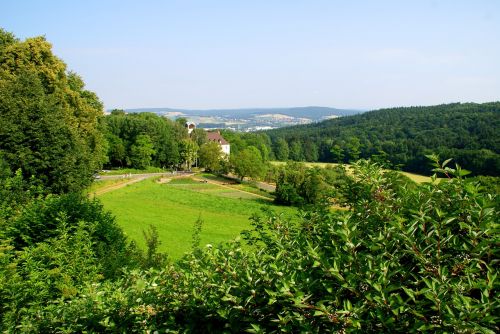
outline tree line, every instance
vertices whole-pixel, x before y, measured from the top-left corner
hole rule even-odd
[[[455,161],[465,168],[473,171],[477,175],[499,175],[500,167],[500,140],[498,134],[500,127],[500,102],[479,104],[471,103],[458,103],[425,107],[412,107],[383,109],[352,116],[343,117],[318,123],[277,129],[265,132],[271,139],[274,156],[279,160],[310,161],[341,163],[351,163],[361,158],[374,160],[392,168],[423,174],[429,173],[425,155],[434,154],[444,157],[454,157]]]
[[[232,172],[242,179],[245,177],[262,178],[267,170],[270,153],[269,149],[270,143],[269,139],[265,134],[237,133],[222,130],[222,135],[231,143],[231,156],[224,155],[218,142],[207,140],[207,133],[204,129],[195,128],[189,135],[185,126],[187,121],[184,117],[173,121],[167,118],[151,113],[134,113],[128,114],[121,110],[113,110],[110,115],[101,118],[100,127],[105,139],[107,156],[103,166],[113,168],[119,168],[126,167],[144,169],[152,166],[172,170],[182,169],[189,170],[194,166],[198,166],[215,173],[227,173]]]

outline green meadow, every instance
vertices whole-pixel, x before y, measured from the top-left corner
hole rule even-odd
[[[431,182],[431,177],[407,172],[400,171],[400,173],[404,175],[412,180],[417,183],[430,182]],[[311,162],[304,162],[304,164],[308,167],[316,167],[325,168],[329,166],[335,167],[336,166],[341,165],[337,163],[333,163]],[[287,164],[285,163],[287,162],[279,161],[272,161],[271,164],[278,166]],[[346,166],[349,168],[349,164],[343,164]]]
[[[215,184],[201,182],[188,178],[183,179],[175,179],[166,183],[160,183],[150,178],[98,196],[105,208],[111,211],[116,217],[118,223],[129,237],[137,243],[141,248],[146,248],[143,233],[151,225],[156,226],[161,243],[160,251],[165,252],[174,260],[179,258],[191,248],[194,225],[198,218],[202,219],[203,223],[200,237],[202,246],[208,244],[215,244],[233,239],[242,231],[251,227],[249,218],[254,214],[262,214],[262,209],[267,208],[293,217],[296,212],[294,208],[273,205],[271,201],[251,194]]]

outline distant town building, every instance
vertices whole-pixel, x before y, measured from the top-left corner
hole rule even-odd
[[[223,154],[228,155],[230,154],[230,143],[226,141],[222,135],[221,136],[220,131],[209,131],[211,132],[207,132],[207,140],[210,141],[217,142],[221,147]]]
[[[196,127],[195,123],[191,122],[187,122],[185,125],[186,129],[187,127],[188,134],[192,134],[191,133]]]

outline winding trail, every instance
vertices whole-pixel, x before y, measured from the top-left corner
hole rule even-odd
[[[103,187],[89,194],[89,196],[95,197],[111,191],[113,191],[134,183],[139,182],[148,178],[161,176],[171,178],[184,177],[193,175],[193,173],[187,172],[178,172],[174,173],[154,173],[132,174],[110,175],[104,175],[99,178],[102,180],[124,180],[118,183],[112,184],[108,186]]]
[[[122,182],[114,184],[101,188],[90,194],[88,195],[95,197],[103,194],[109,192],[122,188],[130,184],[132,184],[143,180],[149,177],[145,176],[142,176],[144,177],[133,178],[131,179],[127,179]]]
[[[118,183],[112,184],[99,189],[89,194],[89,196],[94,197],[119,189],[131,184],[153,177],[161,176],[168,179],[186,177],[191,177],[197,181],[209,183],[224,188],[243,193],[269,201],[273,200],[272,198],[261,195],[226,185],[225,182],[221,181],[211,180],[197,176],[192,173],[178,173],[174,174],[170,173],[147,173],[145,174],[131,174],[117,175],[101,176],[101,180],[123,179],[123,181]],[[275,191],[275,186],[260,182],[259,182],[257,184],[258,188],[269,191]],[[228,175],[228,179],[237,179]]]
[[[225,185],[223,181],[209,180],[205,178],[201,178],[196,176],[192,179],[202,182],[207,182],[207,183],[216,185],[220,187],[230,189],[234,191],[240,192],[252,195],[252,196],[261,198],[270,201],[274,200],[272,198],[257,194],[250,192],[226,185]]]

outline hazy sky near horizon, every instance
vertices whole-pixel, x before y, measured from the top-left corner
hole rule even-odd
[[[89,89],[97,93],[107,108],[164,107],[199,109],[218,108],[316,106],[369,109],[398,106],[438,104],[452,102],[483,102],[500,100],[500,1],[496,0],[392,0],[353,1],[303,0],[202,1],[186,0],[159,1],[97,0],[50,1],[2,0],[0,14],[0,27],[22,38],[43,35],[53,44],[54,53],[64,60],[70,69],[81,75]]]

